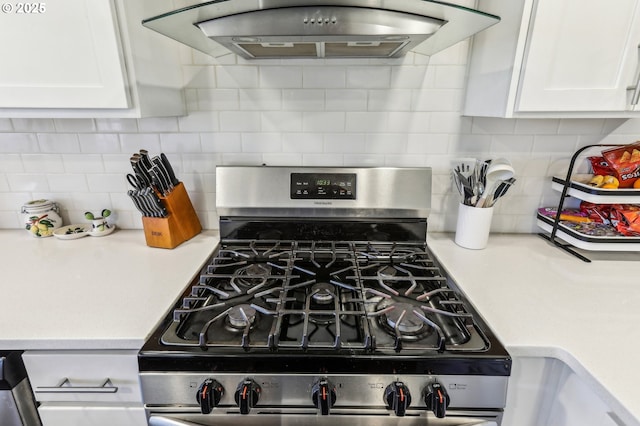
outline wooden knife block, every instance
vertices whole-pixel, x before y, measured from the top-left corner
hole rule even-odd
[[[160,218],[152,217],[142,217],[145,237],[147,245],[152,247],[173,249],[185,241],[190,239],[201,232],[202,228],[199,220],[184,186],[180,181],[169,194],[165,197],[158,194],[158,196],[163,202],[167,210],[167,217]]]

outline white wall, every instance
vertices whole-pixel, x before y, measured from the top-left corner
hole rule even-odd
[[[185,47],[181,47],[188,116],[176,118],[128,119],[0,119],[0,228],[22,228],[20,208],[28,200],[46,198],[59,202],[66,223],[84,223],[83,211],[110,208],[117,213],[117,224],[123,228],[142,228],[140,217],[126,194],[130,155],[143,148],[155,155],[165,151],[186,186],[205,229],[217,228],[214,173],[217,164],[319,165],[334,166],[430,166],[434,169],[433,207],[428,226],[435,231],[454,229],[458,198],[450,183],[449,168],[452,158],[474,156],[481,158],[508,157],[514,164],[519,182],[498,204],[492,227],[495,232],[535,232],[535,211],[539,206],[555,204],[558,196],[549,190],[549,176],[563,171],[573,150],[587,143],[632,143],[640,131],[640,122],[614,119],[564,120],[517,120],[468,118],[460,115],[469,42],[465,41],[429,58],[409,53],[404,59],[389,60],[293,60],[283,66],[280,60],[248,62],[231,55],[216,60]]]

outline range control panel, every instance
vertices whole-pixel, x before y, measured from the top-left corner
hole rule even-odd
[[[339,199],[356,200],[356,173],[291,173],[291,184],[290,189],[291,199],[317,199],[321,200],[332,199]]]

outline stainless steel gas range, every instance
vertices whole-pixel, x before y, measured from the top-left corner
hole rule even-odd
[[[216,168],[216,197],[221,239],[212,256],[138,354],[143,395],[150,425],[405,425],[500,425],[511,367],[509,355],[429,250],[426,234],[431,201],[431,168],[344,168],[232,166]]]

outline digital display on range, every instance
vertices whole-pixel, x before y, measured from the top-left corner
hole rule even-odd
[[[317,199],[321,200],[332,199],[341,199],[356,200],[356,173],[291,173],[291,199]]]

